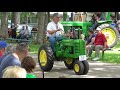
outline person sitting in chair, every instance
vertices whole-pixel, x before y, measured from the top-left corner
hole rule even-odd
[[[28,40],[30,36],[30,32],[29,31],[28,26],[26,26],[25,32],[23,36],[23,38],[26,38]]]
[[[17,39],[21,39],[24,38],[24,35],[26,31],[25,28],[25,27],[24,25],[20,31],[19,30],[19,34],[17,38]]]
[[[96,27],[98,28],[94,31],[97,33],[95,39],[93,46],[92,44],[90,48],[89,46],[89,56],[91,56],[92,52],[92,50],[95,50],[95,58],[92,60],[99,60],[99,54],[100,50],[104,50],[103,51],[107,49],[108,48],[107,41],[106,37],[105,36],[101,31],[101,28],[100,27]]]
[[[87,58],[88,60],[91,56],[91,51],[90,53],[89,48],[93,47],[91,46],[94,45],[95,37],[96,36],[93,30],[90,30],[88,31],[89,37],[86,42],[86,50]]]

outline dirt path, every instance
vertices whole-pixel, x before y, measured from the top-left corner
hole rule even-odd
[[[102,63],[104,62],[96,61],[89,61],[89,65],[90,67],[89,71],[87,75],[76,75],[73,70],[68,70],[64,64],[64,62],[59,61],[55,61],[54,65],[51,71],[49,72],[45,72],[45,78],[57,78],[61,76],[65,76],[67,78],[120,78],[120,64]],[[35,59],[37,64],[36,68],[34,72],[34,73],[38,78],[42,78],[42,73],[40,68],[38,64],[37,56],[36,55],[32,55]]]

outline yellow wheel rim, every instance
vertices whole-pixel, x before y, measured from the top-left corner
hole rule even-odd
[[[74,66],[74,70],[77,72],[81,71],[80,70],[80,68],[78,64],[75,64]]]
[[[110,28],[104,28],[102,31],[102,32],[106,37],[108,46],[111,45],[114,41],[115,43],[116,37],[117,39],[116,35],[115,31],[114,31]]]
[[[67,57],[66,62],[68,65],[72,64],[72,62],[73,60],[69,58],[68,59]]]
[[[45,66],[47,63],[47,55],[45,50],[41,50],[39,56],[40,58],[39,59],[42,66]]]

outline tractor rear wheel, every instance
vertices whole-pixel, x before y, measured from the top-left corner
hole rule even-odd
[[[109,24],[103,24],[99,26],[101,28],[102,32],[106,37],[108,46],[110,48],[114,47],[117,43],[119,34],[120,33],[116,30],[117,29],[113,27]]]
[[[84,71],[84,65],[82,61],[78,61],[78,60],[74,62],[74,72],[78,75],[83,75]]]
[[[65,65],[68,69],[73,69],[74,60],[70,58],[66,58],[64,61]]]
[[[83,61],[82,62],[84,66],[84,70],[83,75],[86,75],[88,73],[89,69],[89,65],[87,60]]]
[[[53,52],[50,46],[46,44],[47,45],[44,45],[39,48],[38,55],[38,60],[40,67],[43,71],[50,71],[52,69],[54,62],[54,57]]]

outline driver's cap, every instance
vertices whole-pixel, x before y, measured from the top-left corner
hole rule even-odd
[[[54,12],[53,17],[60,17],[59,13],[55,13]]]

